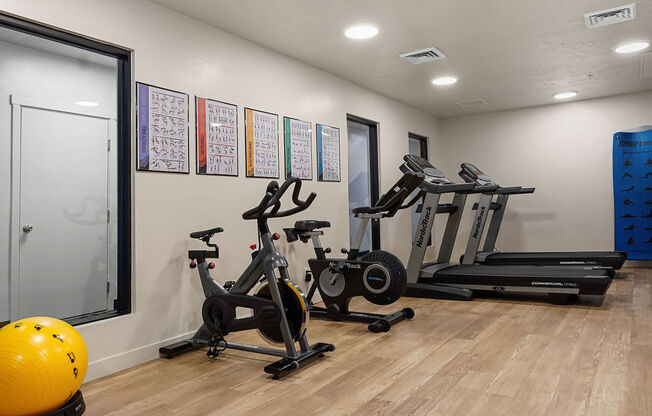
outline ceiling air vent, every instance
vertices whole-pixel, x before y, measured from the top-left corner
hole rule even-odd
[[[472,107],[481,105],[485,105],[488,103],[484,100],[480,99],[472,99],[464,101],[456,103],[461,107],[465,108]]]
[[[439,60],[445,58],[445,55],[434,47],[428,48],[410,52],[400,54],[399,57],[405,60],[414,65]]]
[[[631,4],[604,10],[588,13],[584,15],[584,18],[587,28],[595,28],[632,20],[634,20],[636,16],[636,7],[635,3],[631,3]]]

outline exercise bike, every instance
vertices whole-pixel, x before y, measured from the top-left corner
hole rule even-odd
[[[264,367],[264,371],[276,379],[335,349],[332,344],[320,343],[309,345],[305,332],[309,312],[303,295],[289,278],[287,260],[276,250],[273,240],[278,239],[279,235],[270,233],[267,222],[268,218],[277,218],[289,216],[307,209],[317,195],[312,192],[305,201],[299,199],[301,180],[291,177],[279,188],[277,181],[271,181],[261,202],[255,207],[242,214],[244,220],[257,220],[258,232],[261,244],[252,255],[252,261],[237,281],[226,282],[223,286],[211,278],[210,271],[216,265],[206,259],[219,259],[219,248],[210,238],[224,230],[220,227],[191,233],[190,237],[204,242],[212,250],[190,250],[187,255],[191,261],[190,267],[198,269],[203,291],[206,297],[202,307],[203,324],[191,339],[179,342],[160,348],[159,353],[167,359],[208,344],[208,357],[214,358],[228,348],[282,357],[277,361]],[[275,349],[225,341],[228,333],[256,329],[270,343],[284,344],[285,349]],[[293,184],[292,202],[297,206],[281,212],[281,198]],[[253,313],[247,317],[237,317],[236,308],[246,308]],[[254,295],[249,294],[260,281],[261,285]],[[299,351],[294,345],[299,342]]]
[[[382,314],[350,311],[349,304],[353,297],[362,296],[369,302],[379,305],[389,305],[401,297],[407,285],[407,276],[405,268],[400,260],[391,253],[381,250],[373,250],[367,253],[361,253],[360,249],[369,221],[394,216],[397,211],[406,207],[401,205],[423,179],[423,175],[416,173],[402,178],[385,194],[379,200],[375,206],[355,208],[352,213],[361,220],[351,250],[342,249],[342,253],[347,255],[346,259],[329,258],[325,256],[331,252],[330,248],[323,248],[319,237],[325,233],[319,229],[331,227],[329,222],[311,220],[297,221],[292,228],[284,228],[288,242],[301,241],[305,243],[312,241],[316,257],[308,261],[313,281],[307,296],[312,317],[341,321],[367,323],[371,332],[388,332],[395,323],[414,317],[414,311],[409,307],[387,315]],[[317,289],[326,307],[315,306],[313,302],[313,297]]]

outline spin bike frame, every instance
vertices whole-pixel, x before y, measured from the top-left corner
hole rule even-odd
[[[267,280],[274,303],[281,308],[283,307],[279,288],[279,281],[290,281],[289,274],[287,270],[288,264],[284,256],[275,249],[272,236],[265,220],[258,220],[258,229],[260,233],[262,247],[255,254],[251,262],[228,292],[220,283],[213,279],[210,273],[211,265],[204,260],[209,257],[200,253],[210,253],[217,256],[217,249],[213,251],[189,251],[189,257],[196,260],[203,291],[206,297],[217,294],[236,294],[245,295],[249,293],[261,279]],[[268,355],[296,358],[300,355],[295,346],[285,314],[281,314],[280,328],[283,335],[285,350],[268,348],[228,342],[228,348],[260,353]],[[310,348],[304,335],[299,340],[300,349],[301,353],[307,353]],[[195,336],[204,330],[208,332],[203,324]],[[207,344],[209,339],[200,339],[201,344]]]
[[[350,310],[343,312],[341,319],[348,322],[367,323],[372,332],[377,332],[384,327],[381,321],[386,321],[387,328],[391,328],[393,325],[406,319],[410,319],[414,316],[414,312],[410,308],[406,308],[389,314],[384,314],[368,312],[356,312]],[[307,299],[309,303],[310,313],[317,318],[331,318],[327,308],[314,305],[312,301],[314,294],[318,287],[319,276],[313,276],[313,282],[308,292]],[[312,242],[314,251],[318,260],[326,260],[326,252],[321,243],[320,237],[325,232],[317,230],[318,231],[311,231],[301,232],[300,238],[305,238],[310,237]],[[369,220],[373,218],[381,218],[376,216],[381,214],[374,214],[365,219],[359,227],[354,244],[355,249],[351,249],[348,253],[347,260],[351,261],[356,260],[364,233]]]
[[[268,191],[258,206],[242,214],[243,219],[256,219],[262,247],[254,254],[251,262],[241,275],[228,290],[212,278],[210,271],[214,266],[206,262],[206,258],[219,258],[218,246],[210,242],[211,234],[200,239],[215,250],[189,250],[189,258],[196,261],[203,291],[206,297],[219,294],[231,294],[246,295],[262,280],[267,280],[273,301],[282,312],[284,308],[279,288],[279,282],[291,282],[287,268],[288,263],[284,256],[276,250],[267,222],[268,218],[285,217],[304,210],[310,205],[317,194],[311,193],[306,201],[299,201],[300,180],[294,178],[287,181],[273,194]],[[281,313],[279,323],[286,350],[261,347],[253,345],[220,341],[217,346],[281,357],[283,358],[265,367],[264,371],[277,378],[286,373],[298,369],[299,365],[317,358],[325,352],[334,350],[333,344],[317,343],[311,346],[308,342],[305,331],[298,340],[300,348],[297,352],[285,313]],[[208,344],[213,334],[203,323],[191,339],[183,341],[161,348],[160,353],[167,358],[171,358],[182,353]],[[281,198],[290,185],[296,183],[292,197],[293,201],[297,206],[288,210],[279,212]],[[247,324],[247,319],[241,319],[243,324]]]
[[[362,220],[359,225],[352,245],[350,250],[342,249],[342,253],[347,255],[346,260],[358,260],[360,251],[359,249],[362,243],[368,224],[371,219],[379,219],[383,217],[383,213],[378,213],[376,214],[356,214],[356,216]],[[323,248],[320,237],[324,232],[320,230],[315,230],[311,231],[302,231],[300,236],[302,239],[310,237],[316,257],[317,259],[322,260],[326,259],[327,251]],[[308,301],[310,302],[317,288],[317,277],[313,276],[314,281],[309,290],[307,297]],[[311,306],[311,310],[313,310],[326,309]]]
[[[347,255],[346,260],[353,261],[361,259],[360,250],[368,224],[372,220],[378,220],[394,216],[396,212],[413,204],[417,197],[405,205],[401,205],[421,181],[425,175],[418,173],[410,173],[394,185],[391,190],[380,198],[377,206],[357,208],[353,210],[354,216],[360,220],[353,242],[349,250],[342,249],[342,253]],[[405,308],[399,311],[389,314],[383,314],[363,312],[357,312],[348,310],[344,312],[340,319],[350,322],[367,323],[372,324],[368,327],[373,331],[372,326],[379,328],[385,325],[379,326],[382,321],[386,322],[389,327],[405,319],[412,319],[414,312],[409,308]],[[324,232],[319,230],[297,232],[299,238],[305,243],[309,237],[312,242],[316,258],[320,260],[327,260],[326,254],[331,251],[323,248],[320,237]],[[318,287],[319,276],[313,276],[313,282],[309,290],[307,297],[312,315],[316,317],[331,318],[327,308],[316,306],[312,303],[313,296]],[[332,259],[338,262],[339,259]]]

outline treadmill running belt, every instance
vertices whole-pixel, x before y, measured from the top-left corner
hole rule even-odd
[[[594,269],[590,267],[516,266],[490,266],[482,265],[456,265],[438,271],[435,278],[437,284],[445,284],[481,286],[486,286],[490,290],[502,290],[499,288],[536,288],[543,292],[570,291],[580,294],[604,295],[612,280],[608,270]]]
[[[620,269],[623,265],[628,255],[623,252],[609,252],[587,251],[585,252],[499,252],[488,254],[482,263],[489,265],[524,265],[557,266],[571,265],[582,266],[595,266],[610,267],[616,270]]]

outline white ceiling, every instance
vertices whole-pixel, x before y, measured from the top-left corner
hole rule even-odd
[[[303,0],[152,0],[160,4],[249,40],[440,117],[554,103],[553,93],[566,90],[579,90],[577,100],[652,89],[652,78],[641,78],[641,55],[623,56],[615,54],[611,49],[625,41],[641,39],[652,40],[652,0],[637,0],[637,20],[594,29],[586,29],[583,19],[584,13],[624,5],[632,0]],[[446,59],[414,66],[398,58],[398,54],[433,46],[447,55]],[[343,29],[353,23],[370,22],[380,26],[380,34],[371,40],[353,41],[343,37]],[[456,85],[436,88],[429,83],[433,77],[452,73],[460,78]],[[489,104],[465,109],[455,103],[473,99],[485,99]]]

